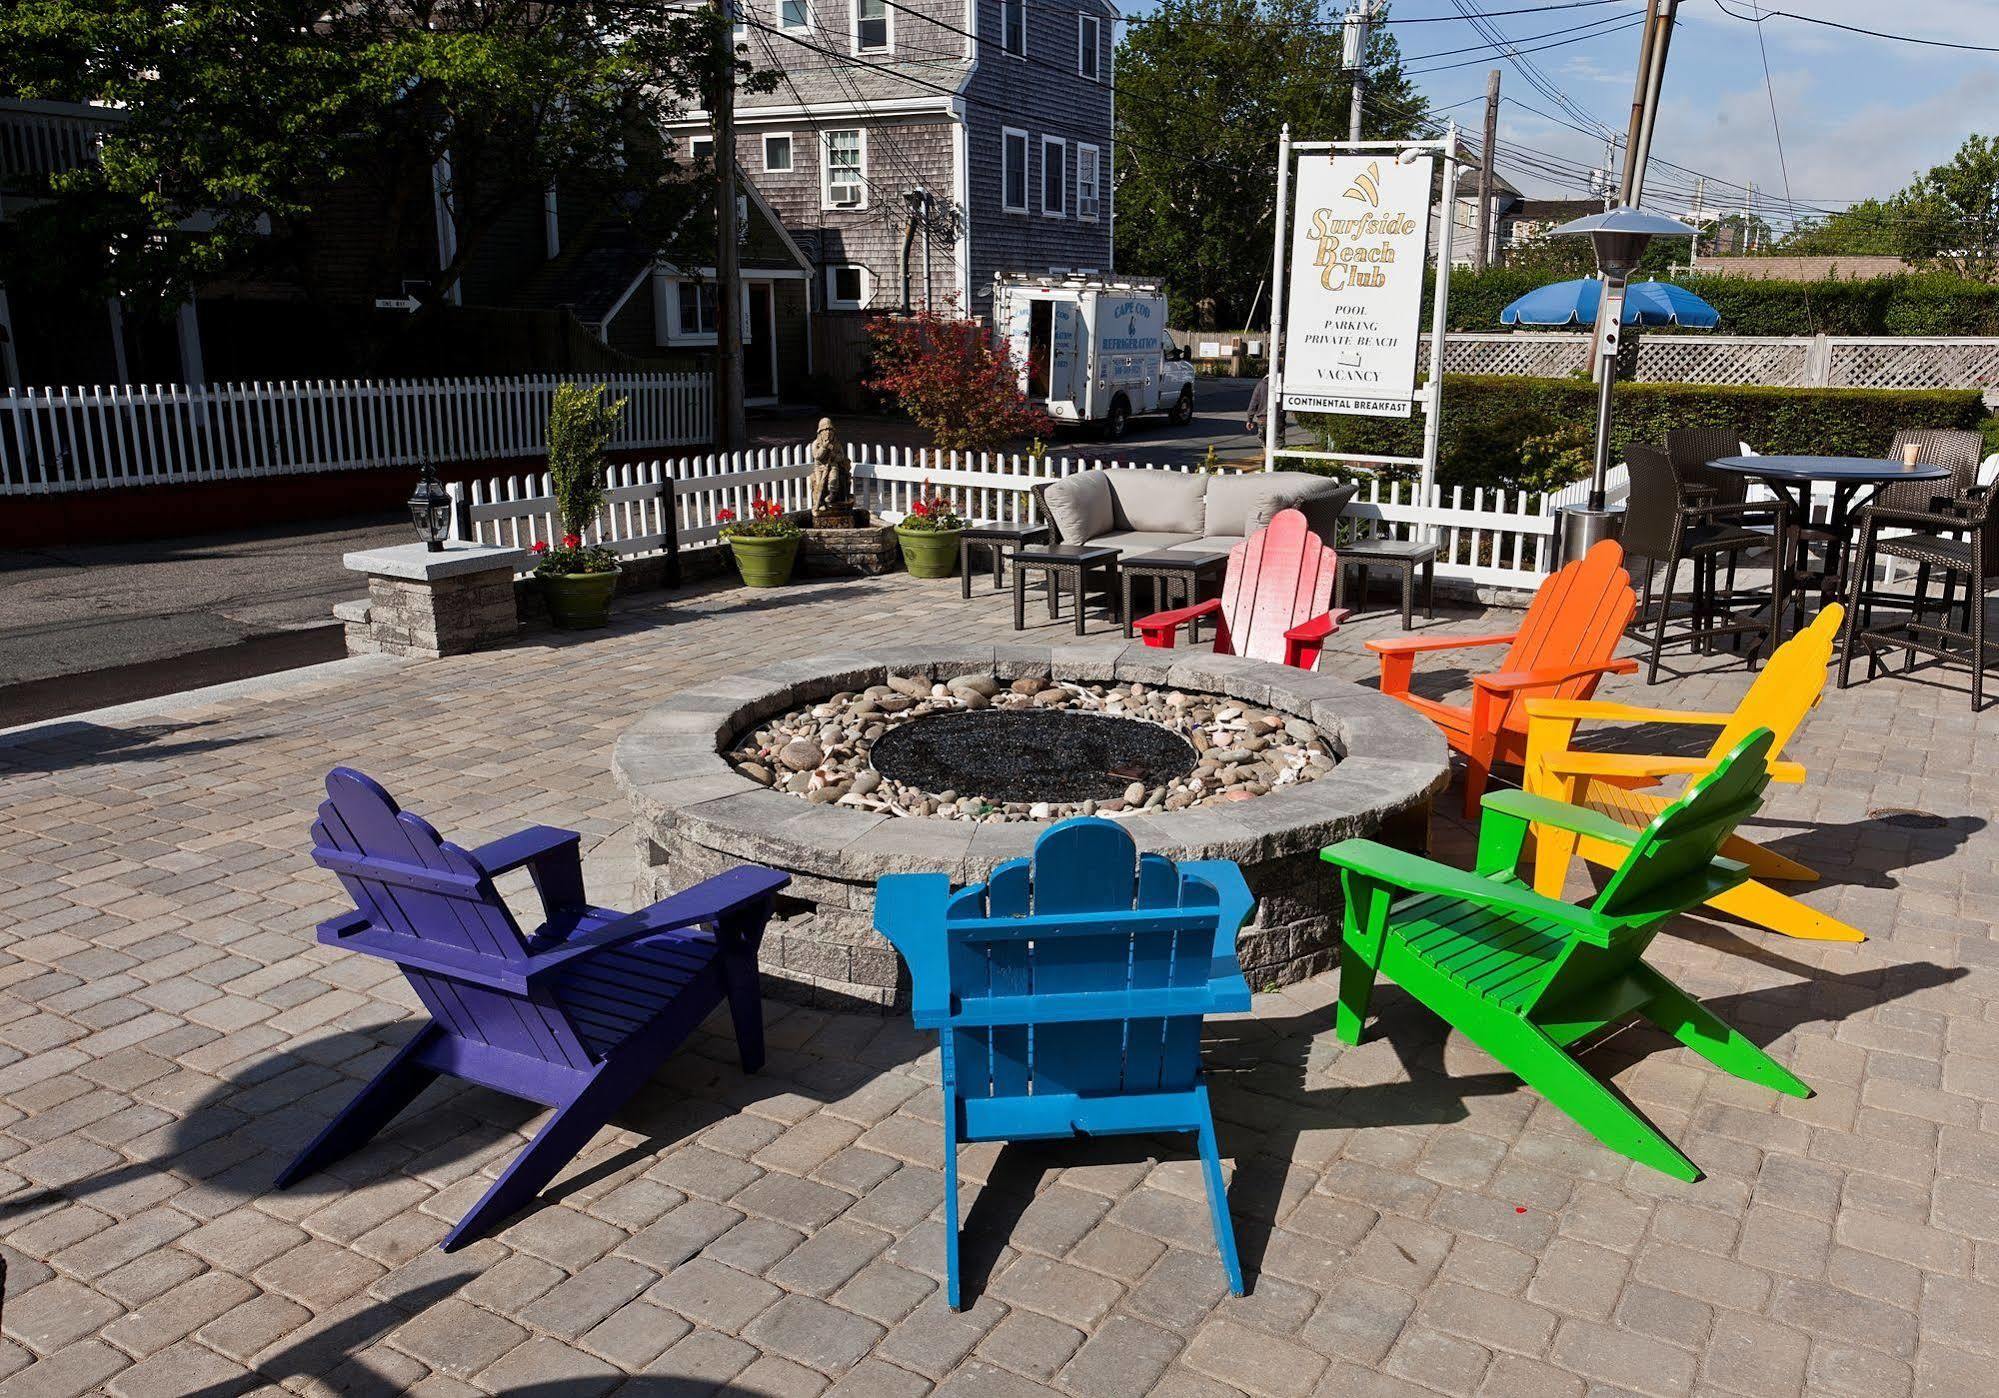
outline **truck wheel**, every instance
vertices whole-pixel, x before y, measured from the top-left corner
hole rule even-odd
[[[1129,421],[1129,403],[1124,394],[1118,394],[1112,401],[1108,415],[1104,420],[1103,435],[1106,440],[1121,440],[1127,433]]]
[[[1191,422],[1194,416],[1194,390],[1189,386],[1182,391],[1169,415],[1169,421],[1176,426],[1184,426]]]

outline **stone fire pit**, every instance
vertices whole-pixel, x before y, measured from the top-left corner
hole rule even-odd
[[[1028,854],[1038,833],[1060,815],[1091,809],[1127,824],[1141,848],[1176,858],[1230,858],[1240,863],[1260,905],[1238,948],[1253,987],[1290,983],[1330,966],[1341,905],[1336,879],[1315,854],[1327,842],[1363,834],[1412,848],[1424,844],[1432,796],[1448,782],[1447,750],[1431,725],[1399,704],[1344,680],[1236,658],[1117,643],[1052,647],[950,647],[871,655],[835,653],[782,662],[680,694],[647,713],[618,740],[613,768],[636,813],[643,899],[660,897],[743,861],[793,873],[762,953],[769,990],[833,1006],[892,1008],[907,996],[907,977],[894,950],[872,930],[873,881],[884,872],[943,872],[959,883],[984,878],[998,862]],[[909,782],[875,769],[923,774],[901,760],[950,761],[951,725],[1040,714],[1070,726],[1047,740],[1082,744],[1073,763],[1151,761],[1127,789],[1108,777],[1101,798],[1074,791],[1036,802],[1030,789],[935,791],[939,777]],[[850,711],[869,690],[909,700],[863,745],[873,714]],[[808,767],[789,767],[778,755],[811,727],[816,754],[792,750]],[[1175,694],[1179,709],[1205,716],[1176,730],[1164,717]],[[1131,725],[1116,742],[1074,724]],[[1216,760],[1255,737],[1257,749]],[[1034,700],[1058,689],[1069,702]],[[1124,757],[1133,736],[1143,753]]]

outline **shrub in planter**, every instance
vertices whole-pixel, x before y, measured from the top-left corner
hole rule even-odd
[[[606,625],[621,569],[615,552],[604,546],[584,546],[583,533],[597,520],[603,504],[605,467],[602,448],[613,432],[625,400],[605,405],[602,387],[561,384],[556,388],[548,425],[548,458],[551,487],[564,531],[559,549],[540,542],[533,547],[539,558],[535,569],[553,624],[566,629],[587,629]]]
[[[746,587],[777,588],[789,580],[799,547],[801,530],[776,501],[759,496],[752,501],[750,520],[741,520],[732,508],[718,511],[719,533],[729,547]]]
[[[909,511],[896,527],[896,536],[905,566],[913,577],[928,579],[947,578],[955,572],[959,554],[959,541],[966,523],[942,495],[914,500]]]

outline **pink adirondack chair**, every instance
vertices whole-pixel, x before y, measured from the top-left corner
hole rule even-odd
[[[1276,513],[1265,528],[1231,548],[1222,597],[1144,617],[1134,623],[1148,647],[1173,648],[1179,628],[1208,617],[1216,622],[1214,654],[1237,655],[1314,670],[1326,639],[1336,632],[1349,610],[1330,608],[1337,574],[1336,553],[1309,530],[1304,513],[1290,508]]]

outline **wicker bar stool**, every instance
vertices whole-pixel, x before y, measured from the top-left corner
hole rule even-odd
[[[1646,559],[1639,631],[1650,630],[1648,684],[1657,682],[1661,654],[1668,640],[1691,642],[1711,654],[1718,636],[1760,635],[1759,651],[1774,648],[1780,638],[1788,506],[1782,499],[1753,503],[1691,499],[1669,452],[1634,442],[1625,452],[1630,491],[1622,540],[1627,554]],[[1737,566],[1748,551],[1766,546],[1776,550],[1769,594],[1736,589]],[[1693,564],[1688,626],[1668,638],[1680,564]],[[1662,592],[1653,611],[1653,572],[1663,564]],[[1771,611],[1767,621],[1759,615],[1766,602]]]
[[[1668,430],[1665,437],[1665,449],[1678,473],[1685,496],[1696,503],[1740,504],[1745,501],[1748,482],[1743,476],[1710,471],[1708,463],[1717,459],[1742,454],[1746,449],[1737,432],[1723,428],[1694,427]]]
[[[1904,674],[1913,669],[1916,655],[1966,663],[1971,669],[1973,710],[1982,708],[1985,673],[1994,647],[1985,640],[1984,595],[1988,561],[1987,523],[1992,491],[1976,482],[1983,442],[1980,433],[1965,430],[1935,429],[1898,432],[1888,456],[1898,460],[1910,444],[1917,448],[1917,461],[1944,466],[1953,473],[1947,482],[1910,482],[1885,488],[1860,513],[1860,541],[1849,584],[1849,603],[1839,682],[1846,689],[1857,650],[1866,650],[1869,679],[1886,671],[1882,652],[1902,650]],[[1886,557],[1914,563],[1917,571],[1912,598],[1884,593],[1871,582],[1876,562]],[[1940,623],[1930,621],[1929,583],[1939,573],[1944,581]],[[1876,624],[1872,613],[1877,606],[1907,604],[1907,616]],[[1953,626],[1960,578],[1965,585],[1962,620]],[[1883,537],[1883,528],[1909,531]]]

